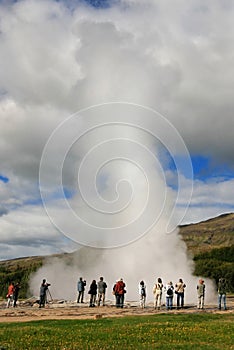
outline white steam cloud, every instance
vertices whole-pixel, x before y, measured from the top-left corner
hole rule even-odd
[[[181,172],[186,169],[192,175],[190,160],[186,156],[186,148],[175,129],[160,116],[142,107],[123,104],[108,104],[90,109],[72,117],[60,126],[50,139],[44,151],[40,169],[41,191],[45,207],[52,221],[67,236],[80,243],[94,248],[81,248],[68,263],[66,260],[53,259],[39,270],[32,280],[32,293],[37,296],[40,281],[45,275],[52,285],[51,290],[55,298],[75,299],[76,285],[79,276],[83,276],[90,284],[93,279],[98,280],[100,276],[104,276],[109,286],[108,293],[109,299],[114,281],[122,276],[126,282],[128,291],[127,298],[134,301],[137,297],[139,280],[145,280],[149,288],[149,301],[152,297],[151,290],[157,278],[162,277],[165,283],[172,280],[175,284],[181,276],[188,285],[187,292],[187,300],[191,302],[195,298],[197,278],[192,277],[193,262],[187,256],[186,247],[175,228],[182,218],[172,217],[174,230],[170,233],[168,226],[175,201],[174,192],[167,186],[168,176],[158,160],[168,150],[177,167],[174,176],[179,192]],[[63,181],[74,190],[71,197],[62,196],[64,185]],[[50,193],[46,185],[52,175],[54,187],[50,186]],[[183,158],[183,169],[177,159],[178,155]],[[54,207],[57,201],[61,202],[59,210]],[[190,199],[191,190],[187,189],[187,200]],[[63,145],[58,144],[63,134]],[[210,284],[210,294],[212,289]]]

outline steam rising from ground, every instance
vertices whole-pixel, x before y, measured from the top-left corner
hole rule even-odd
[[[188,257],[186,245],[181,238],[177,229],[170,233],[166,231],[174,200],[174,192],[167,187],[161,172],[149,162],[145,164],[144,172],[148,175],[146,183],[142,182],[142,176],[131,163],[129,158],[129,166],[121,166],[121,162],[116,164],[112,159],[112,165],[106,174],[108,179],[107,183],[112,185],[104,188],[99,188],[99,193],[102,198],[110,199],[113,194],[113,188],[119,178],[126,179],[131,183],[133,190],[133,196],[137,195],[137,200],[130,201],[131,217],[137,216],[146,201],[145,194],[149,185],[151,191],[154,195],[153,204],[148,210],[148,217],[158,217],[153,226],[144,235],[122,247],[106,249],[83,247],[69,257],[65,255],[60,258],[52,258],[32,277],[31,288],[33,295],[38,295],[39,288],[42,278],[46,278],[51,284],[51,291],[53,298],[76,300],[76,287],[78,279],[81,275],[87,282],[86,292],[88,291],[89,285],[93,279],[99,280],[100,275],[104,277],[108,285],[107,298],[113,300],[111,293],[113,285],[118,278],[122,277],[127,285],[127,300],[138,300],[138,284],[143,279],[146,283],[148,291],[148,301],[152,300],[152,288],[158,277],[163,279],[164,285],[169,281],[177,282],[182,277],[187,286],[186,291],[186,302],[196,302],[196,285],[199,278],[192,276],[193,268],[192,259]],[[111,216],[114,225],[128,221],[129,211],[121,210],[118,217],[118,221],[115,222],[115,216]],[[72,207],[79,215],[81,200],[79,196],[72,198]],[[206,281],[208,291],[206,301],[211,301],[213,297],[213,287],[211,282]],[[122,207],[127,200],[121,191],[122,199],[118,197],[119,201],[123,200]],[[102,219],[103,224],[110,219],[107,214]],[[127,242],[131,231],[124,231]],[[92,223],[92,216],[87,214],[87,219]],[[113,202],[109,202],[110,209]],[[87,168],[87,174],[91,170]]]
[[[51,284],[50,288],[53,298],[72,300],[76,300],[77,296],[76,290],[77,280],[81,275],[87,280],[86,295],[88,301],[88,296],[87,292],[90,284],[93,279],[99,280],[99,276],[103,276],[108,285],[107,298],[114,301],[113,297],[111,294],[113,285],[118,278],[122,277],[126,284],[127,293],[126,300],[138,300],[138,284],[142,279],[146,282],[147,288],[147,301],[153,300],[152,289],[155,282],[158,277],[162,277],[164,285],[169,281],[178,282],[178,279],[182,277],[187,286],[185,293],[185,302],[196,302],[196,286],[198,281],[197,277],[192,276],[193,265],[192,260],[188,258],[185,243],[181,240],[177,230],[168,236],[163,233],[163,223],[157,225],[155,231],[152,231],[146,236],[129,246],[116,249],[104,250],[100,250],[92,248],[83,248],[78,252],[73,255],[72,259],[66,257],[60,258],[52,258],[31,278],[31,290],[34,296],[38,296],[39,288],[42,278],[46,277]],[[206,303],[214,302],[214,287],[211,281],[205,279],[206,289]]]

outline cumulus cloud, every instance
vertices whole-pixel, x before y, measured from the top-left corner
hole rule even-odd
[[[17,2],[2,2],[0,6],[0,116],[1,120],[0,139],[1,150],[0,154],[1,174],[10,178],[8,183],[0,182],[1,198],[1,240],[5,243],[6,232],[10,243],[18,242],[18,254],[42,252],[40,248],[28,248],[37,236],[39,226],[42,233],[42,241],[52,247],[55,240],[61,242],[61,251],[64,244],[43,217],[38,186],[39,167],[43,148],[54,129],[71,114],[83,108],[107,102],[124,101],[150,107],[160,112],[174,125],[182,136],[191,154],[197,154],[210,157],[214,163],[233,166],[233,136],[234,120],[232,115],[233,105],[233,46],[234,26],[233,17],[234,7],[230,1],[179,1],[155,1],[125,0],[109,2],[109,6],[98,10],[81,1],[66,7],[66,2],[22,0]],[[185,221],[200,219],[215,213],[209,205],[223,203],[228,205],[217,209],[217,213],[231,206],[230,189],[232,182],[219,178],[215,180],[195,181],[191,208]],[[74,145],[66,162],[68,168],[64,170],[64,183],[72,195],[75,187],[75,171],[72,167],[87,149],[87,143],[78,148]],[[53,184],[53,172],[48,172],[49,186]],[[191,179],[185,179],[183,190],[189,188]],[[17,255],[17,249],[9,252],[9,256]],[[61,138],[58,148],[67,140]],[[33,202],[41,214],[36,214]],[[26,236],[29,241],[20,243]],[[80,127],[85,123],[81,118]],[[103,174],[101,185],[105,183]],[[205,213],[204,209],[204,204],[208,205]],[[17,228],[15,222],[18,217]]]

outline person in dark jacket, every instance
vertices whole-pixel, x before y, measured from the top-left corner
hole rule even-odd
[[[218,284],[218,309],[221,310],[221,304],[223,301],[223,306],[224,310],[227,310],[226,303],[226,298],[227,284],[225,279],[224,278],[220,278]]]
[[[19,282],[14,286],[13,297],[13,307],[16,307],[17,305],[18,297],[20,288],[20,284]]]
[[[83,277],[80,277],[78,282],[77,285],[77,289],[78,295],[77,302],[78,304],[81,300],[81,303],[83,303],[85,287],[86,285],[86,281],[81,278]]]
[[[93,280],[90,286],[90,288],[88,294],[90,294],[90,303],[89,307],[95,307],[96,298],[97,292],[97,285],[96,280]]]
[[[40,295],[39,308],[44,307],[45,307],[45,304],[47,300],[46,299],[46,295],[48,288],[50,285],[50,283],[48,283],[47,284],[46,279],[43,279],[42,283],[40,287]]]
[[[139,287],[140,303],[140,307],[143,308],[145,308],[146,296],[146,286],[143,280],[141,282],[140,280]]]

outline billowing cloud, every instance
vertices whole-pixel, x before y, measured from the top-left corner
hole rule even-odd
[[[109,6],[97,9],[80,0],[67,7],[66,2],[49,0],[23,0],[16,2],[3,2],[0,6],[0,116],[1,120],[0,137],[0,174],[10,179],[8,183],[0,182],[1,199],[0,222],[1,242],[5,242],[4,235],[8,234],[8,244],[18,244],[19,250],[13,250],[8,256],[28,254],[40,227],[43,244],[48,242],[52,249],[54,240],[60,241],[63,250],[64,244],[49,223],[45,222],[38,186],[39,167],[43,149],[49,137],[59,124],[78,110],[98,104],[122,101],[146,106],[158,111],[174,125],[184,140],[191,155],[202,155],[210,158],[212,163],[233,168],[233,140],[234,119],[232,115],[233,107],[233,79],[234,5],[229,1],[180,1],[155,1],[125,0],[109,2]],[[205,184],[200,178],[195,182],[191,208],[185,221],[195,221],[226,210],[231,207],[230,189],[232,182],[213,175],[211,179],[207,178]],[[64,183],[72,195],[75,184],[75,171],[73,166],[87,150],[87,142],[79,147],[73,146],[64,171]],[[185,178],[183,191],[191,185],[190,180]],[[53,172],[48,172],[49,183],[53,184]],[[34,247],[31,251],[34,255],[42,250]],[[100,181],[103,187],[106,178],[104,173]],[[61,138],[58,148],[67,140]],[[85,123],[81,117],[80,128]],[[35,210],[40,210],[40,215],[35,214]],[[14,221],[19,216],[16,228]]]

